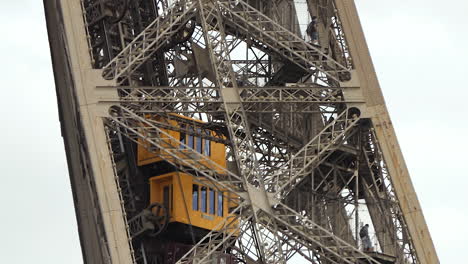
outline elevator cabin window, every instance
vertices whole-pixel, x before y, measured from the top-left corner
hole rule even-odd
[[[207,212],[207,188],[202,186],[201,189],[201,211],[205,213]]]
[[[215,191],[212,189],[210,189],[209,192],[209,213],[214,215],[215,213]]]
[[[192,188],[192,209],[198,211],[198,206],[199,194],[198,196],[199,189],[198,185],[194,184]]]
[[[167,185],[163,187],[163,204],[168,211],[171,211],[172,209],[172,185]]]
[[[179,139],[182,144],[180,144],[180,148],[183,149],[185,148],[183,144],[185,144],[190,148],[194,149],[198,152],[207,156],[211,156],[211,141],[207,139],[201,139],[203,138],[192,136],[195,131],[193,127],[189,126],[188,128],[189,134],[186,134],[181,132],[179,138]],[[204,134],[209,135],[211,134],[210,130],[204,130]],[[203,133],[201,129],[197,128],[196,132],[199,134]],[[181,127],[183,130],[185,127],[183,124]]]
[[[223,215],[223,194],[222,192],[218,192],[217,205],[217,215],[222,217]]]
[[[200,153],[202,153],[202,139],[197,137],[196,140],[196,151]],[[201,133],[201,130],[199,129],[197,129],[197,133]]]
[[[213,189],[198,185],[193,183],[192,188],[192,210],[196,211],[200,211],[206,213],[223,217],[224,213],[223,200],[224,202],[223,192],[218,192]]]
[[[204,139],[204,153],[206,156],[210,156],[211,154],[211,148],[210,141],[208,139]],[[206,134],[210,135],[210,131],[206,131]]]
[[[180,144],[180,148],[183,149],[186,147],[184,146],[186,143],[186,134],[181,132],[180,135],[179,139],[182,144]],[[183,125],[181,125],[182,130],[186,127]]]
[[[189,127],[189,133],[192,135],[188,135],[188,147],[193,149],[194,147],[194,138],[193,133],[194,131],[192,127]]]

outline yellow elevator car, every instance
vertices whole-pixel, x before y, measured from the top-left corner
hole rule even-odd
[[[229,215],[229,205],[233,204],[229,196],[229,193],[218,188],[211,188],[195,181],[195,177],[189,174],[178,172],[171,172],[166,174],[157,176],[150,178],[150,203],[158,203],[163,204],[169,213],[169,223],[175,222],[193,226],[208,230],[218,230],[226,225],[220,225]],[[233,223],[227,221],[229,227],[231,223],[230,228],[237,226],[237,222]]]
[[[162,170],[157,169],[149,180],[149,204],[159,204],[163,205],[168,216],[169,228],[175,228],[179,230],[188,227],[203,232],[213,230],[217,231],[225,226],[219,224],[230,216],[229,211],[232,206],[236,204],[234,197],[222,188],[213,188],[213,183],[208,186],[202,183],[203,179],[183,172]],[[207,129],[200,131],[204,122],[199,120],[179,115],[172,114],[167,117],[153,115],[152,120],[161,124],[169,124],[165,127],[184,128],[179,131],[163,128],[162,130],[178,140],[178,142],[166,142],[184,152],[186,148],[180,144],[181,142],[213,161],[218,167],[217,171],[221,172],[219,168],[226,168],[226,148],[224,144],[211,141],[205,138],[198,137],[181,131],[195,131],[207,135],[214,135],[215,132]],[[175,159],[167,155],[160,155],[162,150],[156,149],[148,150],[149,143],[139,142],[137,149],[137,166],[143,166],[150,165],[162,168],[168,159]],[[238,222],[227,220],[227,225],[230,229],[238,227]]]

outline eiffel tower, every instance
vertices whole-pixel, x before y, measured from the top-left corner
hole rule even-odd
[[[136,263],[140,264],[181,263],[374,263],[439,263],[426,223],[399,146],[372,63],[354,2],[348,0],[44,0],[62,130],[65,143],[83,256],[85,263]],[[135,163],[141,148],[162,160],[166,167],[189,176],[209,189],[222,190],[229,205],[229,214],[213,228],[200,232],[189,224],[191,242],[172,243],[182,232],[168,228],[169,208],[159,205],[158,210],[148,206],[148,166],[144,168]],[[169,131],[225,145],[225,166],[221,166],[208,155]],[[312,41],[305,32],[303,17],[316,17],[315,28],[318,37]],[[364,245],[359,231],[365,223],[369,224],[371,246]]]

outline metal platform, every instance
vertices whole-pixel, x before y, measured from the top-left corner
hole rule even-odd
[[[367,254],[382,264],[395,264],[396,262],[396,258],[392,256],[377,252],[367,252]],[[358,263],[363,264],[371,263],[367,261],[369,260],[362,260],[360,259]]]

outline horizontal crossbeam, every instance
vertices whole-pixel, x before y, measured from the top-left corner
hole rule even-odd
[[[271,103],[278,104],[285,104],[289,105],[294,104],[315,103],[324,105],[328,104],[345,103],[362,103],[362,100],[344,100],[342,93],[343,89],[358,89],[358,87],[319,87],[312,85],[300,85],[302,86],[286,87],[238,87],[240,95],[241,102],[249,106],[256,104],[267,104]],[[109,98],[101,97],[99,102],[141,103],[157,103],[198,104],[221,103],[220,90],[218,87],[159,87],[149,86],[145,87],[125,86],[119,86],[117,87],[98,87],[98,89],[116,89],[119,94],[119,98]]]

